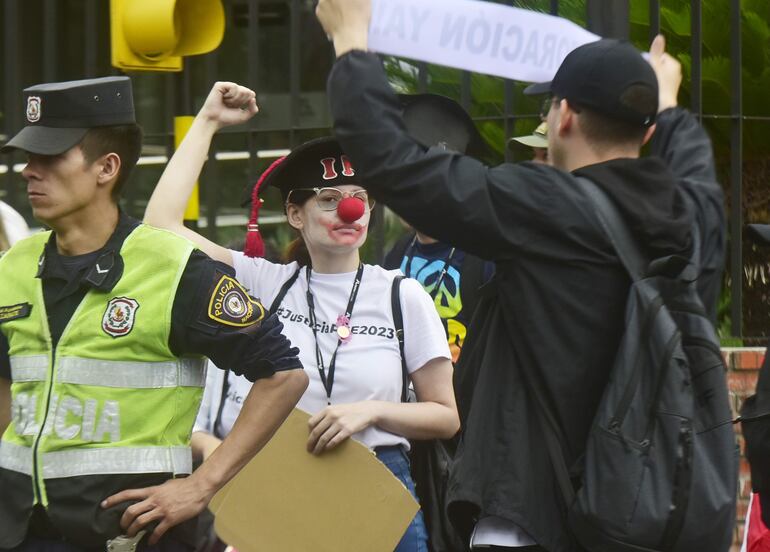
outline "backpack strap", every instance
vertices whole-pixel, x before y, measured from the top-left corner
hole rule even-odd
[[[404,338],[403,319],[400,301],[400,285],[405,276],[397,275],[393,280],[391,288],[391,306],[397,340],[398,340],[401,359],[402,373],[402,385],[401,402],[407,402],[408,387],[409,379],[404,352]]]
[[[294,274],[283,284],[270,307],[269,314],[274,314],[277,310],[284,298],[288,291],[296,281],[300,273],[302,267],[298,267]]]
[[[610,240],[617,254],[633,281],[638,281],[644,278],[647,271],[648,263],[637,242],[631,233],[621,214],[606,193],[592,181],[582,176],[577,176],[575,180],[594,206],[600,223],[605,233]]]

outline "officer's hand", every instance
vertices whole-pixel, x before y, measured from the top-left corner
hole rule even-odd
[[[111,496],[103,501],[101,506],[106,509],[124,502],[135,502],[124,511],[121,520],[121,527],[127,535],[133,537],[137,532],[150,523],[156,522],[157,525],[149,538],[149,545],[156,544],[169,528],[195,516],[203,510],[211,499],[211,494],[198,484],[197,479],[190,477],[170,480],[160,485],[141,489],[126,490]]]
[[[232,82],[216,82],[213,87],[197,117],[214,123],[218,129],[228,126],[244,123],[253,117],[258,111],[255,91]]]
[[[354,403],[328,406],[320,412],[310,418],[309,423],[310,433],[307,444],[307,451],[315,454],[320,454],[326,450],[332,449],[354,434],[372,425],[376,418],[376,401],[363,401]]]
[[[678,103],[677,98],[682,79],[681,63],[676,58],[665,52],[665,38],[660,34],[655,37],[651,45],[649,61],[656,74],[659,88],[659,112],[672,107],[676,107]]]
[[[333,41],[337,58],[351,50],[366,50],[368,41],[368,30],[371,13],[371,0],[319,0],[316,10],[317,17],[329,39]]]

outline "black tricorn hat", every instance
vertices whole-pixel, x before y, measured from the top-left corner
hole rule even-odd
[[[467,154],[479,158],[487,156],[489,152],[489,147],[480,134],[470,115],[455,101],[445,96],[429,93],[421,94],[398,94],[403,110],[403,119],[409,135],[425,147],[442,146],[449,150]]]
[[[127,76],[89,79],[36,85],[24,90],[24,99],[26,126],[0,149],[3,153],[16,149],[43,155],[58,155],[78,144],[90,128],[135,123],[135,118],[131,82]]]
[[[338,141],[332,137],[323,137],[306,142],[295,148],[279,163],[269,172],[261,183],[260,189],[270,186],[278,187],[285,203],[291,191],[299,188],[332,187],[348,184],[360,185],[360,178],[356,176],[355,171],[348,157],[344,153]]]

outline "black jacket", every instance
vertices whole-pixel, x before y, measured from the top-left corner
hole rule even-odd
[[[423,233],[496,263],[497,275],[486,288],[469,331],[455,383],[463,430],[449,487],[450,515],[461,530],[469,532],[477,516],[494,515],[516,522],[548,551],[577,550],[565,526],[562,503],[531,402],[524,389],[519,365],[537,366],[566,438],[568,461],[575,462],[584,451],[585,440],[623,329],[623,312],[630,281],[598,223],[590,202],[576,188],[573,175],[551,167],[529,163],[488,167],[470,157],[433,148],[426,150],[406,135],[397,100],[375,55],[352,51],[337,61],[329,77],[328,88],[337,136],[369,192]],[[699,288],[709,312],[715,313],[723,261],[725,222],[721,189],[716,182],[709,139],[691,115],[679,108],[661,113],[650,159],[621,159],[583,168],[579,173],[596,181],[618,204],[634,232],[650,255],[678,253],[690,255],[696,242],[702,267]],[[519,331],[510,331],[502,316],[512,313]],[[695,242],[692,229],[698,227]]]

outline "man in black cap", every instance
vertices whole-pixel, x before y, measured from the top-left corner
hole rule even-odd
[[[433,299],[446,331],[453,362],[457,362],[467,333],[467,329],[478,301],[478,288],[490,279],[494,271],[493,264],[437,240],[420,231],[420,223],[416,222],[415,230],[402,237],[386,255],[383,264],[386,269],[399,269],[408,277],[418,280]],[[468,113],[455,101],[447,97],[430,93],[398,96],[403,104],[403,120],[409,135],[425,147],[437,147],[445,150],[464,153],[478,158],[483,157],[486,151],[486,145]]]
[[[208,259],[186,240],[139,223],[119,210],[118,199],[141,150],[141,130],[135,122],[131,83],[126,76],[37,85],[24,90],[26,125],[2,150],[18,149],[26,153],[27,165],[22,171],[35,218],[52,229],[16,243],[0,260],[0,430],[4,430],[0,447],[0,549],[64,551],[103,549],[111,540],[137,536],[164,550],[184,550],[194,545],[192,528],[177,524],[197,515],[214,495],[269,439],[304,391],[307,381],[294,349],[281,333],[282,325],[235,281],[232,269]],[[190,434],[205,381],[204,354],[222,366],[256,381],[230,436],[202,467],[191,474]],[[257,110],[253,95],[233,90],[225,101],[244,108],[243,117]]]
[[[681,65],[664,51],[662,36],[653,43],[649,65],[631,44],[605,39],[579,48],[567,56],[549,87],[552,100],[547,118],[550,165],[530,163],[489,167],[467,156],[422,147],[406,134],[399,107],[377,56],[366,52],[370,11],[369,0],[320,0],[316,13],[336,49],[337,59],[329,77],[328,90],[337,138],[351,158],[371,195],[432,236],[496,263],[496,275],[474,316],[456,375],[455,385],[463,430],[449,483],[448,510],[454,522],[468,537],[475,528],[472,545],[569,551],[579,550],[565,520],[565,508],[531,398],[526,391],[523,374],[526,366],[540,374],[544,397],[565,437],[565,461],[569,467],[580,459],[624,329],[624,309],[631,281],[596,217],[593,205],[576,181],[577,175],[590,179],[610,196],[650,258],[676,254],[699,259],[698,290],[709,313],[715,313],[724,254],[725,217],[721,189],[716,180],[709,138],[691,114],[676,107],[681,75]],[[639,158],[641,145],[652,137],[653,157]]]

